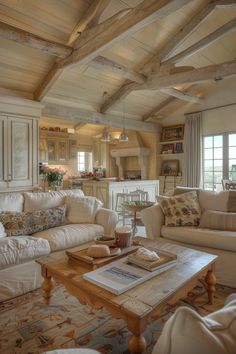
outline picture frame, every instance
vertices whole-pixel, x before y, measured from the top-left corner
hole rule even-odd
[[[162,145],[162,149],[161,153],[164,154],[169,154],[174,153],[174,150],[175,146],[172,142],[172,144],[166,144]]]
[[[179,171],[179,160],[164,160],[166,161],[162,161],[161,174],[163,176],[177,176]]]
[[[184,134],[184,124],[180,124],[182,125],[176,125],[164,127],[162,130],[162,142],[169,141],[179,140],[183,140]]]
[[[175,142],[174,153],[182,153],[183,151],[183,143],[181,142],[177,142],[176,144]]]

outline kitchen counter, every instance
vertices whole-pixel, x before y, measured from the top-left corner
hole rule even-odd
[[[134,191],[138,189],[148,192],[149,200],[155,202],[156,197],[159,193],[159,180],[128,180],[118,181],[114,178],[103,178],[97,181],[85,179],[82,183],[82,188],[85,195],[91,195],[96,197],[102,201],[105,208],[109,208],[115,210],[116,207],[117,193],[129,193]]]

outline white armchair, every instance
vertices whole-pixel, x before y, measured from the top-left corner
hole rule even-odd
[[[153,350],[152,354],[224,354],[236,354],[236,294],[232,294],[227,299],[223,308],[202,318],[198,313],[187,307],[182,307],[178,308],[172,317],[166,322],[161,335]]]

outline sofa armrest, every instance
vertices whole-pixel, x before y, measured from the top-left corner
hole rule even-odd
[[[116,225],[118,221],[118,215],[115,211],[108,209],[102,208],[97,211],[95,218],[95,223],[103,226],[104,228],[104,234],[108,236],[113,236]]]
[[[161,228],[164,223],[164,215],[159,204],[156,204],[148,208],[143,209],[140,213],[141,214],[141,218],[145,226],[146,230],[147,237],[151,239],[156,239],[156,238],[161,236]]]

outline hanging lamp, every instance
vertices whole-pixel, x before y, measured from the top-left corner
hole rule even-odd
[[[102,136],[100,140],[102,142],[110,142],[112,139],[111,135],[108,130],[108,127],[104,127],[102,134]],[[105,102],[105,98],[107,94],[107,93],[105,90],[103,93],[103,103]]]
[[[128,134],[125,128],[125,99],[123,102],[123,129],[119,137],[119,141],[122,142],[128,142],[129,140]]]

